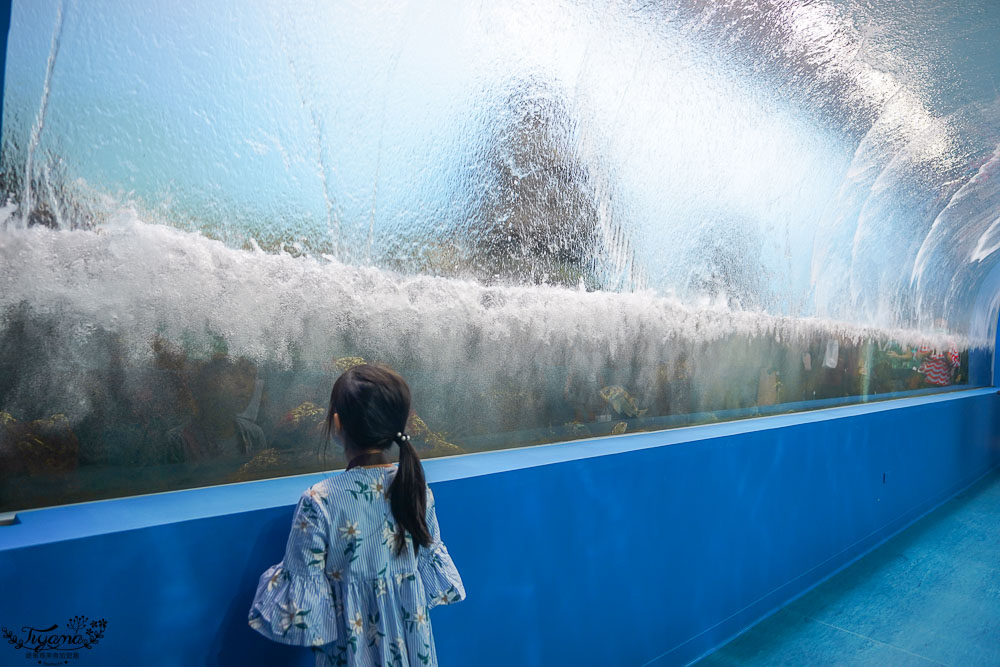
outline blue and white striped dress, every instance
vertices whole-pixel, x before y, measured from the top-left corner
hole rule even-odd
[[[431,666],[437,663],[428,610],[439,604],[448,604],[465,599],[464,585],[440,536],[433,495],[428,487],[426,519],[433,543],[414,557],[410,534],[403,552],[397,557],[394,548],[396,527],[386,492],[397,469],[393,467],[354,468],[320,482],[303,493],[297,505],[283,560],[262,573],[249,616],[249,626],[274,641],[316,648],[318,666]]]

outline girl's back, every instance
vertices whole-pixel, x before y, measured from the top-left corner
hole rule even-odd
[[[436,657],[428,610],[433,606],[460,601],[465,597],[463,583],[440,537],[432,494],[428,488],[427,523],[434,540],[430,548],[421,548],[415,556],[408,536],[404,550],[396,556],[394,542],[396,526],[385,493],[395,473],[395,467],[357,467],[312,486],[299,500],[283,561],[267,570],[260,579],[249,622],[254,629],[277,642],[318,647],[317,665],[435,665]]]
[[[420,502],[404,505],[413,521],[412,507],[425,504],[426,508],[413,534],[396,521],[390,496],[393,482],[402,479],[397,465],[356,466],[312,486],[299,499],[283,560],[262,574],[249,616],[249,625],[268,638],[284,643],[316,648],[318,665],[436,665],[436,654],[428,610],[437,605],[461,601],[465,596],[464,585],[440,537],[433,496],[420,471],[417,481],[411,476],[401,489],[417,491]],[[401,458],[413,469],[415,454],[409,449]],[[405,434],[396,433],[401,449],[411,447]],[[414,550],[414,534],[424,536],[417,541],[422,545]]]

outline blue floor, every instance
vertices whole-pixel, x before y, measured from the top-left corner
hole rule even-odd
[[[699,667],[734,665],[1000,665],[1000,472],[994,472],[817,588],[772,615],[698,663]]]

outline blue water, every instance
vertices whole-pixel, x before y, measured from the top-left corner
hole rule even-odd
[[[435,427],[494,447],[526,444],[527,432],[548,440],[618,428],[647,410],[650,428],[706,420],[926,388],[913,367],[891,382],[874,380],[873,351],[890,343],[972,351],[956,382],[986,382],[1000,291],[1000,63],[1000,5],[978,0],[957,7],[928,0],[876,4],[858,2],[612,3],[563,1],[317,3],[295,9],[267,0],[147,4],[112,1],[14,0],[6,65],[0,167],[0,334],[12,342],[1,362],[0,410],[24,424],[64,414],[72,428],[110,422],[119,441],[155,442],[199,409],[183,389],[208,358],[222,354],[246,364],[266,383],[273,421],[304,402],[323,402],[319,387],[344,356],[391,362],[412,376]],[[136,408],[147,376],[164,371],[178,376],[170,406]],[[133,454],[91,452],[90,459],[119,464]],[[841,351],[824,371],[820,358],[835,342]],[[618,386],[635,404],[601,398]]]

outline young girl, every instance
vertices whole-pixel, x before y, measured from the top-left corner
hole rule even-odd
[[[437,662],[428,610],[436,605],[457,602],[466,598],[463,583],[439,535],[433,496],[426,484],[421,464],[405,430],[410,408],[410,391],[404,380],[389,368],[367,364],[353,367],[341,375],[332,388],[326,433],[342,442],[349,463],[345,472],[313,485],[299,499],[283,560],[262,574],[249,616],[250,627],[276,642],[317,647],[317,666],[360,665],[436,666]],[[394,445],[399,445],[399,467],[390,463],[386,452]]]

